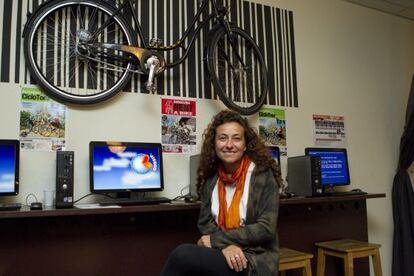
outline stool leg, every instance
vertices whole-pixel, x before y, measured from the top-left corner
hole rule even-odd
[[[381,261],[380,256],[379,249],[377,248],[374,255],[372,255],[373,267],[375,276],[382,276],[382,272]]]
[[[354,275],[353,262],[353,258],[352,254],[349,253],[348,255],[347,253],[344,259],[344,268],[345,276],[352,276]]]
[[[309,261],[308,259],[305,263],[305,265],[303,271],[303,276],[312,276],[311,267],[310,259]]]
[[[325,274],[325,257],[324,250],[320,248],[318,248],[318,252],[317,269],[317,276],[324,276]]]

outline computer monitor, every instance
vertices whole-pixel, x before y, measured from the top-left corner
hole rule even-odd
[[[347,150],[344,148],[305,148],[305,154],[311,156],[319,156],[321,161],[321,183],[324,187],[329,186],[346,185],[350,185],[349,166],[348,168]]]
[[[3,138],[0,142],[0,196],[17,195],[19,190],[19,162],[20,144],[18,140],[5,140]]]
[[[270,146],[266,147],[270,150],[271,157],[276,161],[279,166],[280,166],[280,148],[277,146]]]
[[[162,148],[160,143],[117,142],[92,141],[90,144],[90,189],[92,193],[116,193],[120,196],[128,197],[131,192],[162,191],[164,187],[163,176]]]

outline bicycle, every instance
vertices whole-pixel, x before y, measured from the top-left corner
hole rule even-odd
[[[209,31],[209,38],[204,46],[206,50],[205,60],[208,77],[221,101],[229,108],[245,115],[250,115],[258,111],[265,101],[267,90],[267,71],[262,54],[253,39],[243,30],[230,23],[226,18],[228,10],[225,6],[219,6],[215,0],[202,0],[196,14],[181,38],[174,44],[165,46],[156,38],[146,42],[132,0],[117,2],[105,0],[52,0],[41,5],[29,18],[23,31],[25,56],[30,73],[37,83],[41,87],[53,98],[67,103],[82,104],[93,104],[109,99],[125,87],[129,81],[131,73],[147,74],[146,90],[156,91],[155,78],[162,72],[180,64],[186,59],[202,29],[213,21],[214,25]],[[162,53],[183,48],[183,55],[169,63]],[[208,11],[211,3],[212,13],[201,20],[202,13]],[[188,39],[188,47],[183,46]],[[133,24],[127,19],[133,19]],[[194,27],[194,33],[190,34]]]

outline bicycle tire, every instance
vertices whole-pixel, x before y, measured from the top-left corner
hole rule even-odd
[[[212,37],[207,47],[207,68],[212,82],[216,92],[222,102],[229,108],[243,115],[251,115],[257,112],[263,106],[267,93],[267,71],[263,57],[257,45],[251,37],[243,30],[237,27],[230,27],[233,34],[232,38],[237,49],[237,54],[233,47],[231,47],[227,32],[223,27],[219,27],[212,35]],[[243,65],[237,57],[238,54],[243,60]]]
[[[134,66],[131,61],[120,60],[114,61],[102,56],[110,54],[117,54],[122,57],[129,57],[124,52],[106,49],[98,54],[102,57],[92,56],[90,48],[81,50],[80,32],[88,39],[85,44],[91,45],[95,42],[104,43],[115,43],[120,42],[132,46],[138,44],[132,28],[120,14],[114,16],[110,24],[100,33],[93,35],[93,31],[100,27],[115,11],[114,7],[104,1],[82,0],[54,0],[41,5],[38,9],[29,19],[25,26],[24,34],[24,52],[26,61],[30,74],[39,86],[44,89],[49,96],[65,103],[82,104],[92,104],[100,102],[112,97],[125,87],[130,78],[129,70]],[[108,69],[109,64],[121,68],[121,72],[114,72]]]

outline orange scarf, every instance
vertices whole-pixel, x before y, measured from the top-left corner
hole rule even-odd
[[[244,188],[247,171],[251,161],[247,156],[244,156],[238,169],[229,177],[224,170],[224,166],[222,165],[219,167],[218,172],[219,179],[218,183],[219,203],[219,214],[218,223],[220,228],[227,230],[235,229],[239,228],[240,224],[240,216],[239,207]],[[229,208],[227,210],[226,193],[225,185],[231,185],[232,183],[236,182],[236,190],[234,194]]]

